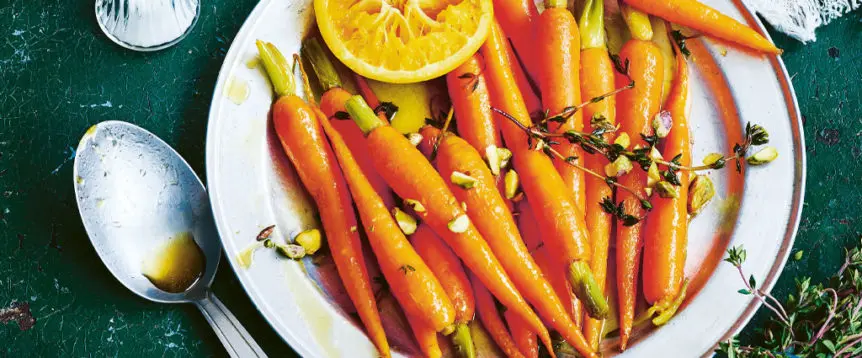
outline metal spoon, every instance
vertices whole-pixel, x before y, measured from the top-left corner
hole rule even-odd
[[[266,357],[265,353],[210,289],[221,254],[221,244],[213,220],[205,187],[187,163],[166,143],[148,131],[126,122],[106,121],[92,127],[86,132],[79,143],[74,164],[74,183],[78,207],[86,230],[95,249],[112,274],[126,287],[143,298],[162,303],[193,303],[200,309],[231,356],[236,357]],[[190,233],[201,250],[205,259],[205,268],[197,280],[182,293],[169,293],[156,288],[142,273],[142,265],[170,238],[182,233]]]

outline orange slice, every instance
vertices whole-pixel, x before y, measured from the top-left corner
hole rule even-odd
[[[314,0],[317,23],[323,38],[335,56],[347,66],[360,75],[380,81],[394,83],[410,83],[423,81],[444,75],[458,66],[479,49],[487,36],[493,16],[492,0]]]

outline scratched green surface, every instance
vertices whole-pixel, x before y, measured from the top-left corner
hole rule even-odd
[[[15,323],[0,324],[0,356],[224,356],[224,350],[202,317],[193,306],[170,306],[145,302],[122,287],[103,266],[89,243],[78,217],[73,194],[71,163],[79,137],[91,124],[110,119],[126,120],[146,127],[175,147],[202,176],[207,112],[217,73],[229,44],[256,0],[203,0],[202,16],[193,33],[176,47],[153,54],[134,53],[115,46],[100,33],[93,16],[93,0],[4,0],[0,8],[0,310],[17,302],[28,302],[37,322],[31,330],[21,331]],[[844,248],[859,240],[862,216],[862,106],[862,22],[857,11],[819,31],[820,41],[804,46],[778,35],[806,122],[804,128],[808,157],[808,184],[803,219],[794,250],[805,250],[801,261],[790,261],[776,288],[777,296],[787,296],[797,275],[829,276],[840,265]],[[291,350],[256,312],[227,266],[222,264],[213,288],[271,356],[292,355]]]

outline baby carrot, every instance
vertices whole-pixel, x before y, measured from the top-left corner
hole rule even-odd
[[[350,229],[358,226],[347,185],[333,153],[326,142],[315,112],[305,101],[293,94],[295,87],[286,59],[272,44],[257,41],[257,45],[262,60],[279,98],[273,106],[272,114],[275,130],[287,155],[296,168],[299,177],[317,205],[329,246],[339,274],[355,307],[373,342],[383,356],[390,357],[390,349],[382,325],[374,295],[361,250],[359,233]]]
[[[666,0],[662,1],[648,0],[623,0],[628,4],[646,13],[663,18],[667,21],[695,29],[714,37],[722,39],[762,52],[773,54],[781,54],[783,50],[779,49],[766,38],[753,29],[726,15],[696,0]]]
[[[568,2],[564,0],[546,0],[544,10],[536,23],[536,36],[537,50],[540,54],[538,71],[540,91],[544,109],[553,115],[563,112],[566,108],[580,104],[581,100],[579,70],[580,72],[580,35],[577,23],[572,14],[566,7]],[[561,159],[555,159],[554,164],[571,196],[579,209],[578,215],[583,216],[585,207],[584,184],[584,172]],[[560,133],[570,130],[581,131],[583,128],[582,113],[577,111],[563,123],[548,123],[550,130]],[[579,162],[583,156],[578,145],[561,140],[561,143],[553,146],[565,157],[576,157]]]
[[[580,326],[580,317],[582,316],[581,305],[578,305],[570,284],[567,280],[563,268],[557,265],[553,265],[552,261],[543,246],[541,235],[531,208],[527,199],[523,199],[518,204],[518,210],[520,214],[518,217],[518,225],[525,244],[530,251],[541,272],[545,275],[552,286],[557,296],[564,305],[565,310],[578,326]]]
[[[416,250],[438,278],[455,308],[455,324],[465,324],[472,320],[475,312],[475,303],[471,286],[469,280],[461,262],[455,254],[432,230],[428,225],[423,223],[418,227],[416,231],[410,238],[411,242]]]
[[[475,350],[469,334],[465,336],[461,333],[468,328],[467,324],[472,320],[475,313],[475,302],[471,285],[461,262],[455,254],[426,224],[422,223],[410,237],[411,242],[416,251],[428,265],[433,273],[437,277],[455,309],[455,332],[450,336],[455,347],[461,353],[461,357],[475,357]],[[467,342],[459,341],[459,337],[466,338]]]
[[[471,274],[471,280],[475,295],[478,315],[480,320],[495,342],[507,357],[514,358],[523,358],[524,356],[519,350],[512,337],[508,331],[498,311],[493,297],[486,287],[484,286],[475,274]]]
[[[367,145],[364,140],[364,136],[355,123],[342,116],[347,114],[344,103],[353,95],[341,87],[342,83],[334,66],[329,58],[322,48],[318,38],[311,38],[303,42],[302,54],[310,63],[324,92],[320,99],[320,108],[327,117],[338,119],[332,122],[332,126],[340,133],[352,153],[367,153]],[[375,170],[369,155],[359,155],[355,157],[363,173],[383,201],[386,207],[392,209],[395,205],[395,200],[389,187]]]
[[[520,294],[484,240],[444,181],[420,152],[405,137],[375,115],[360,96],[354,96],[347,103],[348,112],[367,136],[366,140],[376,168],[381,175],[394,190],[398,194],[403,198],[417,201],[425,210],[418,213],[423,220],[457,253],[466,266],[479,276],[486,285],[505,306],[514,311],[525,320],[544,342],[550,343],[548,331]]]
[[[567,269],[567,277],[571,283],[579,300],[584,303],[591,316],[601,317],[607,314],[607,304],[588,267],[589,251],[584,220],[578,208],[550,159],[544,153],[531,150],[528,136],[519,126],[530,126],[531,122],[522,98],[515,83],[508,58],[505,51],[505,38],[498,24],[492,22],[492,30],[481,50],[485,59],[492,102],[499,111],[506,114],[497,117],[508,147],[512,150],[515,168],[520,176],[524,192],[532,201],[532,207],[542,232],[542,236],[549,248],[554,253],[557,264]]]
[[[459,135],[481,153],[484,159],[488,160],[489,151],[494,151],[501,146],[500,134],[492,116],[490,99],[484,73],[484,65],[481,56],[476,54],[460,66],[446,75],[447,87],[457,120],[456,122]]]
[[[535,41],[534,22],[540,17],[534,0],[494,0],[494,4],[495,16],[505,33],[508,34],[515,51],[520,59],[523,61],[528,73],[532,78],[536,78],[537,72],[539,65],[538,61],[539,57],[534,48]],[[513,59],[513,64],[519,66],[517,61]]]
[[[678,198],[657,198],[653,200],[654,208],[647,221],[644,239],[643,278],[644,285],[643,292],[648,302],[653,303],[663,300],[673,300],[679,293],[683,281],[685,261],[686,259],[688,216],[686,205],[688,200],[689,171],[679,171],[680,184]],[[691,156],[690,137],[687,114],[689,85],[688,80],[688,69],[685,57],[677,51],[676,62],[676,78],[664,108],[672,115],[673,128],[664,140],[663,152],[669,155],[681,155],[679,161],[681,165],[687,166],[691,165]]]
[[[370,182],[366,179],[349,149],[339,133],[333,128],[326,116],[320,113],[320,121],[337,157],[349,187],[370,243],[385,278],[393,294],[398,300],[408,317],[422,319],[423,323],[437,331],[449,332],[453,329],[454,317],[454,308],[449,298],[438,280],[427,265],[410,244]]]
[[[541,113],[542,107],[541,100],[535,91],[539,89],[531,81],[524,69],[521,65],[510,44],[507,49],[511,63],[515,65],[512,70],[517,85],[522,94],[526,107],[530,114],[535,116]]]
[[[580,84],[583,98],[595,98],[614,90],[614,68],[609,56],[605,41],[603,0],[587,0],[579,24],[581,32],[581,53]],[[608,249],[613,222],[612,217],[601,208],[600,203],[605,197],[613,198],[613,191],[603,180],[590,176],[585,176],[585,215],[592,252],[590,266],[598,286],[607,290]],[[616,96],[609,96],[603,100],[586,105],[583,110],[583,118],[584,128],[591,128],[593,118],[603,118],[611,125],[616,125]],[[604,321],[585,316],[583,330],[590,347],[597,349],[601,340]],[[584,158],[584,165],[591,170],[601,173],[608,160],[598,155],[589,155]],[[604,138],[608,143],[613,142],[614,133],[605,133]]]
[[[617,117],[620,124],[620,131],[627,134],[634,145],[649,146],[640,135],[650,135],[653,131],[650,124],[652,119],[659,112],[663,77],[661,53],[658,47],[650,41],[632,39],[624,45],[619,55],[621,61],[630,63],[628,77],[619,73],[616,78],[617,85],[623,85],[629,82],[629,76],[635,83],[634,89],[617,94]],[[620,346],[621,350],[625,349],[632,330],[637,293],[638,274],[642,244],[642,221],[630,226],[618,225],[616,237],[617,263],[617,283],[619,295]],[[619,191],[617,197],[623,202],[625,213],[639,217],[644,217],[644,211],[638,198],[626,191]],[[619,179],[620,183],[641,193],[646,186],[646,173],[642,170],[634,170]]]
[[[457,199],[466,204],[469,217],[486,240],[517,288],[534,307],[538,313],[548,321],[552,328],[557,330],[576,347],[580,344],[585,344],[585,340],[572,320],[563,304],[556,295],[553,287],[544,276],[527,249],[519,234],[518,228],[503,198],[495,186],[494,177],[475,149],[462,139],[450,134],[442,134],[439,144],[437,158],[437,168],[442,177],[452,177],[458,173],[464,174],[473,180],[469,189],[455,181],[449,181],[449,186]]]
[[[528,329],[520,318],[509,311],[505,311],[503,315],[506,321],[514,341],[520,352],[527,358],[538,358],[539,351],[537,341],[536,335]]]

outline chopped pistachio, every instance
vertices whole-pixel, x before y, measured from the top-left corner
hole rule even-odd
[[[504,178],[504,189],[505,195],[507,199],[512,199],[517,195],[520,184],[519,174],[514,170],[509,170],[506,174]]]
[[[464,189],[470,189],[475,186],[478,181],[476,178],[472,177],[467,174],[456,171],[453,171],[450,177],[450,181],[455,184]]]
[[[500,162],[500,168],[506,168],[508,165],[513,155],[511,151],[509,149],[505,148],[497,148],[497,152]]]
[[[704,175],[698,175],[690,182],[688,204],[688,211],[692,216],[696,215],[710,202],[714,195],[715,191],[713,183],[709,177]]]
[[[661,153],[656,147],[652,147],[649,155],[651,159],[656,160],[663,160],[663,157]]]
[[[395,207],[392,211],[392,213],[398,225],[402,231],[405,235],[409,235],[414,234],[416,230],[418,225],[416,219],[410,215],[399,208]]]
[[[626,149],[630,146],[631,142],[630,138],[627,133],[620,133],[614,141],[614,144],[617,144],[621,146]]]
[[[771,146],[767,146],[765,147],[746,159],[749,164],[754,165],[760,165],[768,163],[774,160],[778,157],[778,152],[776,148]]]
[[[465,202],[461,202],[461,206],[464,211],[467,211],[467,203]]]
[[[268,248],[272,248],[275,247],[275,243],[270,239],[265,239],[263,242],[264,247]]]
[[[665,198],[674,198],[674,199],[679,197],[679,191],[677,187],[665,181],[661,181],[656,184],[654,188],[660,197]]]
[[[647,172],[648,176],[647,177],[647,188],[653,188],[661,179],[661,175],[655,162],[652,162]]]
[[[415,133],[408,133],[407,137],[410,143],[414,146],[418,146],[421,142],[423,140],[423,136],[421,134],[417,133],[413,132]]]
[[[492,174],[496,176],[500,174],[501,165],[498,149],[495,145],[490,145],[485,148],[485,154],[488,165],[490,170]]]
[[[469,217],[465,214],[461,214],[450,221],[447,225],[450,231],[454,233],[463,233],[467,231],[469,227],[470,223]]]
[[[652,196],[653,190],[653,188],[647,187],[648,188],[644,188],[644,190],[646,194],[648,197]]]
[[[358,231],[358,227],[354,225],[355,226],[351,226],[350,228],[350,232],[356,232]]]
[[[298,244],[304,249],[307,254],[312,255],[320,249],[322,240],[321,233],[318,229],[313,229],[307,230],[300,233],[293,240]]]
[[[277,245],[277,251],[281,254],[291,259],[296,260],[303,258],[306,254],[305,250],[302,246],[293,244],[289,244],[285,245]]]
[[[412,208],[415,212],[420,213],[426,212],[426,208],[419,201],[412,199],[404,199],[404,203]]]
[[[706,165],[710,166],[714,164],[720,160],[724,158],[724,155],[719,153],[711,153],[707,155],[706,155],[703,160],[703,164]]]
[[[606,165],[604,169],[607,176],[614,177],[618,177],[624,175],[632,170],[633,166],[630,160],[625,156],[619,156],[615,161]]]
[[[793,256],[793,257],[795,261],[799,261],[803,258],[804,252],[803,250],[798,250]]]
[[[673,120],[671,115],[669,111],[662,110],[654,117],[652,122],[652,126],[655,131],[656,136],[659,138],[665,138],[669,134],[672,127]]]

